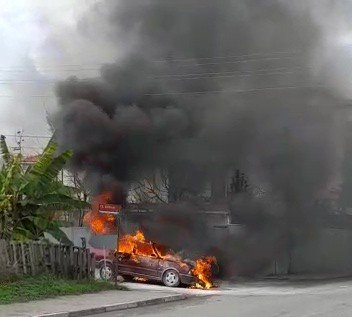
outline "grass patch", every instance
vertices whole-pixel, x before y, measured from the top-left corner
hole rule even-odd
[[[0,304],[6,304],[18,302],[23,302],[65,295],[69,295],[100,292],[101,291],[117,289],[122,290],[126,290],[126,288],[121,286],[116,286],[109,282],[88,280],[69,280],[49,275],[40,275],[42,276],[30,277],[23,277],[19,279],[12,279],[5,281],[0,281]]]

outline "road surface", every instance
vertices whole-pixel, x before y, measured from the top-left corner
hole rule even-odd
[[[239,284],[222,284],[217,290],[203,291],[177,288],[173,291],[194,295],[188,300],[171,303],[97,315],[93,317],[149,316],[187,317],[208,316],[220,317],[224,316],[234,317],[238,316],[243,317],[277,317],[281,316],[288,317],[294,316],[301,317],[329,317],[333,316],[344,317],[352,317],[352,281],[346,280],[337,280],[326,282],[275,282],[271,281]],[[148,285],[128,284],[133,288],[141,288],[157,290],[164,288],[156,285]]]

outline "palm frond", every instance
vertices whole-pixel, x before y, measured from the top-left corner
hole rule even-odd
[[[37,162],[26,170],[22,169],[22,156],[9,153],[4,137],[0,139],[1,153],[7,153],[6,162],[0,171],[0,221],[2,221],[0,236],[15,239],[34,239],[43,236],[44,232],[53,232],[56,236],[60,236],[58,222],[55,220],[60,213],[64,211],[68,211],[83,210],[89,207],[88,203],[79,199],[79,190],[70,186],[66,186],[58,180],[58,175],[72,155],[72,151],[66,151],[58,154],[58,145],[51,139]]]
[[[44,162],[43,161],[47,161],[51,158],[50,157],[52,158],[54,154],[57,149],[57,146],[55,142],[54,141],[54,134],[50,139],[43,151],[40,157],[40,160],[36,163],[40,163],[38,162],[41,161],[43,162],[40,165],[43,167]],[[40,167],[36,164],[29,166],[26,171],[27,174],[31,172],[31,170],[37,168],[37,169]]]
[[[82,209],[89,207],[89,203],[73,198],[68,195],[56,193],[48,194],[42,196],[38,199],[26,199],[21,201],[21,205],[24,207],[28,206],[35,206],[39,210],[49,210],[54,211]]]
[[[22,177],[21,172],[22,171],[21,164],[21,157],[19,156],[15,156],[11,162],[2,170],[2,173],[0,187],[0,194],[4,195],[10,192],[12,192],[15,187],[14,185],[18,182],[19,178],[21,181]]]
[[[34,188],[44,189],[56,180],[58,174],[64,167],[66,163],[72,156],[72,151],[66,151],[56,156],[55,155],[57,149],[57,145],[55,143],[51,143],[46,149],[36,164],[34,164],[30,170],[26,172],[26,177],[28,181],[25,190],[27,192]]]

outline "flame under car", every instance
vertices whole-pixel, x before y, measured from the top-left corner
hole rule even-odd
[[[190,285],[196,283],[196,277],[191,273],[195,266],[195,262],[188,260],[183,260],[172,251],[163,246],[147,241],[134,242],[134,249],[128,251],[131,252],[117,252],[116,254],[118,274],[122,276],[127,280],[136,277],[160,282],[169,287],[176,287],[181,284]],[[136,251],[138,247],[138,252]]]

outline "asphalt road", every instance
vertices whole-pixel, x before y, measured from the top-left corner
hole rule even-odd
[[[208,291],[203,291],[183,289],[176,289],[175,292],[181,292],[193,295],[190,299],[172,303],[108,313],[93,316],[98,317],[143,316],[197,317],[198,316],[212,316],[216,317],[225,316],[234,317],[238,316],[249,317],[276,317],[281,316],[318,317],[329,316],[348,317],[352,316],[352,281],[343,280],[328,282],[298,282],[294,283],[284,282],[262,282],[238,284],[224,284],[215,290]],[[136,284],[131,287],[139,288],[162,289],[160,286],[150,285],[143,285],[141,286]]]

